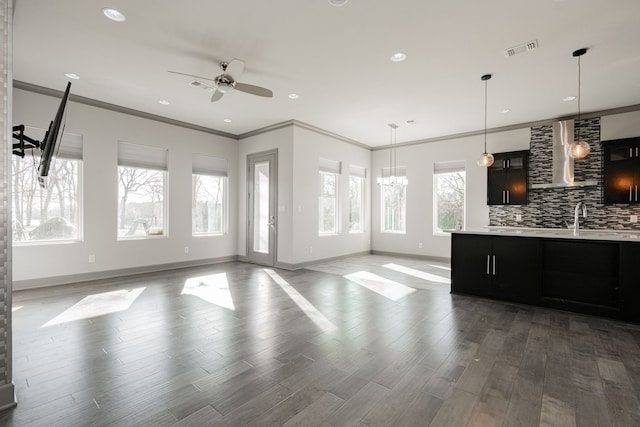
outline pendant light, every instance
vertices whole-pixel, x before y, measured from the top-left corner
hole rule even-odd
[[[580,119],[581,79],[581,65],[580,58],[587,52],[586,48],[576,50],[571,55],[578,58],[578,90],[577,99],[578,111],[576,125],[576,138],[569,148],[569,156],[574,159],[583,159],[590,153],[590,146],[581,136],[579,124]]]
[[[484,151],[481,156],[481,158],[477,160],[477,165],[481,167],[490,167],[494,162],[494,156],[490,153],[487,152],[487,82],[493,76],[490,74],[486,74],[481,77],[481,80],[485,82],[485,95],[484,118]]]

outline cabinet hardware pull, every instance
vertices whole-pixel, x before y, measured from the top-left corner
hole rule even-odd
[[[638,157],[639,153],[639,147],[636,147],[636,157]]]
[[[506,200],[508,205],[510,202],[510,190],[507,190],[506,192],[507,198]]]
[[[630,186],[629,192],[630,190],[629,197],[629,201],[632,201],[632,186]]]
[[[496,273],[496,258],[494,254],[493,256],[493,273],[494,277]]]
[[[502,202],[504,205],[505,201],[505,192],[506,191],[502,190]]]
[[[629,156],[630,158],[633,157],[633,148],[631,147],[629,147]]]
[[[635,189],[635,201],[638,201],[638,187],[636,184]]]
[[[487,263],[486,274],[489,275],[490,273],[490,269],[489,271],[490,265],[490,255],[487,255]]]

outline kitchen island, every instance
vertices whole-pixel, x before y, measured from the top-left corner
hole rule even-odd
[[[503,227],[491,227],[483,229],[452,232],[451,271],[451,292],[472,295],[559,309],[640,323],[640,233],[632,231],[580,230],[578,236],[570,229],[555,229]]]

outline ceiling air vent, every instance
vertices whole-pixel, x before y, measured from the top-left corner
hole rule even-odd
[[[539,47],[537,39],[529,42],[518,45],[504,50],[505,57],[511,57],[523,53],[537,49]]]

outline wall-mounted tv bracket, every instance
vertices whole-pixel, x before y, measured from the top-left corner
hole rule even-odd
[[[42,142],[34,139],[24,134],[25,126],[23,125],[17,125],[13,127],[13,138],[20,142],[14,142],[12,146],[12,150],[13,154],[18,156],[24,158],[25,154],[25,150],[30,150],[42,147]],[[47,136],[46,133],[43,141],[46,141]]]

